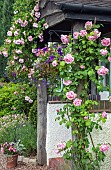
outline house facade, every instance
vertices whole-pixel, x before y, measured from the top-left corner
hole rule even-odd
[[[86,21],[92,21],[98,23],[103,24],[103,27],[99,28],[102,33],[102,37],[111,37],[111,1],[109,0],[92,0],[94,1],[88,0],[41,0],[39,4],[41,11],[41,18],[45,18],[46,22],[48,23],[49,27],[44,33],[45,41],[44,43],[53,42],[60,42],[60,35],[63,34],[73,34],[74,31],[80,31]],[[61,141],[65,141],[71,138],[72,138],[71,131],[71,129],[67,130],[65,127],[61,127],[58,122],[55,122],[56,114],[56,109],[63,107],[63,103],[61,104],[59,100],[54,97],[50,97],[47,104],[47,116],[46,114],[47,120],[46,124],[47,129],[46,142],[47,164],[49,164],[50,160],[50,159],[55,158],[59,156],[61,157],[61,155],[56,155],[54,151],[54,149],[56,149],[57,144]],[[104,76],[103,83],[104,87],[104,91],[99,93],[100,94],[97,93],[96,88],[92,82],[90,84],[89,97],[94,100],[99,100],[99,104],[98,107],[91,108],[91,112],[93,112],[97,113],[103,111],[107,111],[108,115],[108,120],[101,134],[97,131],[93,132],[93,136],[95,141],[95,143],[101,143],[104,139],[106,143],[107,142],[111,143],[111,127],[110,123],[111,115],[111,102],[109,102],[109,96],[111,96],[111,92],[106,90],[106,85],[108,84],[111,90],[111,64],[110,62],[108,66],[109,68],[109,73],[108,77]],[[101,170],[110,170],[111,168],[111,149],[108,153],[107,160],[106,159],[107,164],[103,166],[101,166]]]

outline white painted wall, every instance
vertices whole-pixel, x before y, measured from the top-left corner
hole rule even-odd
[[[56,108],[57,109],[58,109],[62,108],[64,104],[49,104],[48,102],[47,107],[47,134],[46,141],[47,159],[47,165],[49,162],[49,158],[55,158],[60,156],[61,157],[63,155],[57,154],[59,155],[55,154],[54,150],[57,148],[57,144],[60,142],[63,142],[68,140],[71,139],[71,130],[66,128],[62,125],[59,125],[59,121],[55,121],[55,119],[57,116]],[[103,130],[102,131],[98,130],[94,130],[92,134],[92,135],[95,145],[99,143],[105,143],[103,142],[110,143],[111,143],[111,115],[109,112],[108,115],[107,122],[104,124],[102,124],[103,128]],[[105,161],[106,162],[102,163],[101,170],[111,170],[111,147],[107,153],[107,156]]]
[[[67,140],[71,139],[71,130],[66,128],[64,125],[59,125],[59,121],[55,121],[56,117],[57,119],[57,114],[56,109],[61,109],[59,108],[63,107],[63,104],[49,104],[48,102],[47,107],[47,130],[46,143],[47,159],[47,165],[49,162],[49,158],[63,157],[61,156],[63,155],[58,154],[58,156],[55,152],[56,147],[57,149],[57,144],[61,142],[67,141]]]

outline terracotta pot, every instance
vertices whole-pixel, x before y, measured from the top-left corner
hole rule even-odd
[[[6,166],[8,169],[16,167],[17,165],[18,154],[14,155],[7,156],[7,165]]]

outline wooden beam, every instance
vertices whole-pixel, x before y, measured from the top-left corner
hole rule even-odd
[[[37,117],[37,160],[39,165],[43,165],[47,163],[46,145],[46,137],[47,121],[47,113],[46,115],[47,111],[47,88],[46,83],[43,83],[43,81],[40,81],[38,85],[37,92],[37,101],[38,107],[37,105],[38,110]]]

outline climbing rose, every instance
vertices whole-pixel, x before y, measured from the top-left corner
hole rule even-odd
[[[95,36],[88,36],[88,40],[90,41],[94,41],[98,38]]]
[[[5,56],[3,57],[8,57],[8,55],[7,51],[3,51],[2,54]]]
[[[103,152],[104,152],[108,151],[109,147],[107,144],[102,144],[100,147],[100,151]]]
[[[71,64],[74,60],[74,59],[71,54],[66,54],[68,55],[64,56],[64,60],[67,64]]]
[[[59,149],[55,149],[55,153],[58,154],[59,154],[60,150],[59,152]]]
[[[66,93],[66,97],[70,100],[72,100],[76,98],[77,94],[72,91],[70,91]]]
[[[28,36],[28,40],[30,41],[34,41],[33,40],[32,36]]]
[[[63,79],[63,84],[67,86],[71,84],[72,82],[73,81],[69,80],[64,81]]]
[[[26,96],[25,95],[25,100],[28,101],[30,100],[30,97]]]
[[[108,72],[109,71],[106,67],[102,66],[97,70],[97,73],[100,75],[106,75]]]
[[[61,40],[63,44],[68,44],[69,43],[69,39],[68,35],[63,35],[62,33],[61,38]]]
[[[86,116],[85,115],[84,120],[88,120],[88,116]]]
[[[24,63],[24,59],[19,59],[20,64],[21,63]]]
[[[66,143],[64,142],[63,144],[62,142],[57,145],[58,149],[62,150],[66,147]]]
[[[103,38],[105,39],[101,40],[101,44],[104,46],[109,46],[110,44],[110,38]]]
[[[111,57],[108,57],[108,61],[111,62]]]
[[[74,39],[78,39],[79,33],[80,32],[74,32],[73,35]]]
[[[102,116],[103,118],[107,118],[107,114],[104,110],[104,112],[102,112]]]
[[[79,34],[79,35],[83,37],[87,35],[87,31],[85,30],[81,30]]]
[[[77,98],[73,101],[73,104],[76,106],[80,106],[82,102],[82,100]]]
[[[101,35],[101,31],[100,33],[98,29],[94,29],[94,36],[96,36],[96,39],[100,37]]]
[[[86,67],[82,65],[81,64],[80,68],[83,69]]]
[[[35,11],[39,11],[39,8],[37,4],[34,8]]]
[[[92,27],[92,21],[87,21],[85,24],[85,26],[86,30],[90,30]]]
[[[105,49],[101,49],[100,52],[102,56],[103,56],[107,55],[108,51]]]
[[[37,23],[33,23],[33,27],[38,28],[38,24]]]

